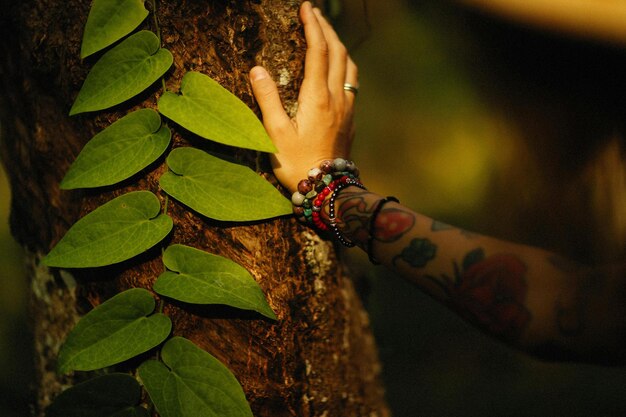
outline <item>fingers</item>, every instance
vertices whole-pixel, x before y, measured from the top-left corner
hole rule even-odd
[[[343,94],[343,85],[346,80],[346,69],[348,58],[347,49],[340,40],[334,29],[324,17],[319,9],[314,9],[317,18],[328,46],[329,55],[328,72],[328,85],[332,94]]]
[[[291,125],[290,119],[283,108],[277,87],[267,71],[263,67],[257,66],[250,70],[250,78],[254,95],[260,107],[263,117],[263,122],[270,135],[274,138],[273,133],[284,129]]]
[[[313,10],[311,3],[307,1],[302,4],[300,11],[301,20],[303,22],[307,47],[305,62],[305,74],[302,89],[305,93],[310,93],[323,100],[327,100],[328,90],[327,82],[329,54],[328,45],[320,24]]]
[[[310,38],[320,42],[318,30],[320,30],[326,46],[326,53],[323,57],[324,62],[319,62],[315,69],[316,83],[311,82],[315,89],[315,94],[319,97],[320,91],[324,90],[324,82],[332,95],[341,101],[346,98],[349,105],[353,104],[356,95],[352,92],[344,90],[344,84],[348,83],[354,86],[358,86],[358,75],[356,66],[349,56],[346,48],[341,41],[332,26],[323,16],[320,10],[312,7],[307,1],[302,5],[302,18],[307,19],[311,18],[311,13],[317,22],[317,26],[309,22],[305,24],[305,35],[308,29],[310,36],[307,37],[307,44]],[[320,59],[320,54],[313,51],[310,55],[307,53],[305,66],[309,63],[309,59]],[[311,44],[307,45],[311,50]]]

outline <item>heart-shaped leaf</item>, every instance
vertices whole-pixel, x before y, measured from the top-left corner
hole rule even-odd
[[[170,195],[201,214],[214,219],[226,221],[250,221],[271,218],[292,213],[290,202],[283,196],[266,180],[247,167],[225,161],[195,148],[185,147],[173,149],[166,160],[171,171],[161,175],[160,186]]]
[[[246,104],[208,76],[197,72],[187,72],[183,77],[180,96],[167,91],[158,101],[159,112],[194,133],[204,138],[228,145],[268,152],[277,151],[258,118]]]
[[[86,24],[81,47],[81,58],[84,58],[114,43],[134,30],[148,15],[148,10],[145,8],[143,0],[94,0],[92,4]]]
[[[171,231],[173,224],[172,219],[164,214],[159,214],[161,208],[158,198],[149,191],[135,191],[118,197],[99,207],[76,222],[46,257],[41,261],[48,266],[69,268],[94,267],[112,264],[131,258],[147,250],[162,240]]]
[[[59,186],[63,189],[88,188],[114,184],[127,178],[138,172],[156,160],[165,150],[169,144],[171,136],[170,130],[161,124],[161,118],[156,111],[149,109],[141,109],[127,115],[114,123],[93,137],[85,146],[66,174]]]
[[[252,413],[240,384],[229,370],[214,357],[196,346],[192,342],[180,337],[174,337],[167,342],[161,350],[163,363],[152,360],[144,362],[139,368],[139,376],[157,409],[161,417],[252,417]]]
[[[243,309],[256,311],[265,316],[275,320],[276,316],[268,304],[262,291],[255,280],[246,269],[229,259],[190,247],[176,244],[167,248],[163,255],[163,262],[169,270],[160,275],[153,287],[155,292],[184,302],[198,304],[223,304]]]
[[[140,31],[126,39],[112,49],[105,53],[93,67],[86,79],[70,111],[70,116],[80,113],[105,109],[123,102],[135,96],[147,88],[166,72],[173,62],[172,54],[168,50],[160,48],[159,40],[155,34],[149,31]]]
[[[46,417],[149,417],[147,410],[139,405],[141,398],[141,387],[136,379],[127,374],[117,373],[112,373],[90,379],[65,390],[55,398],[53,402],[46,410]]]
[[[61,349],[58,358],[58,372],[65,373],[72,370],[88,371],[105,367],[124,361],[149,350],[161,343],[167,338],[171,330],[171,321],[166,315],[158,313],[153,314],[155,307],[155,300],[150,292],[141,288],[134,288],[118,294],[100,305],[81,318],[69,335]]]

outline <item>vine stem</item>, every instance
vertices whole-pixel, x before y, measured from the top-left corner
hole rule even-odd
[[[157,37],[159,41],[159,44],[162,48],[162,43],[161,30],[159,24],[157,13],[157,11],[156,0],[151,0],[152,9],[153,13],[153,20]],[[165,79],[164,77],[161,77],[161,81],[164,94],[167,90]]]
[[[157,13],[156,0],[151,0],[151,3],[153,11],[153,19],[155,27],[156,34],[159,40],[159,43],[161,43],[161,33],[159,25]]]
[[[153,19],[155,30],[160,45],[162,48],[162,40],[161,31],[157,14],[157,9],[156,0],[150,0],[152,7]],[[157,311],[162,314],[164,309],[164,300],[159,296]],[[165,194],[164,210],[164,214],[167,215],[169,207],[169,195]],[[167,91],[165,79],[164,77],[161,77],[163,92],[164,93]],[[155,407],[153,401],[150,404],[150,411],[151,415],[155,415]],[[161,361],[161,354],[160,349],[155,352],[156,360]],[[161,248],[162,256],[164,253],[166,248]]]

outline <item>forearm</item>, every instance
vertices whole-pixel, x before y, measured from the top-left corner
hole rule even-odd
[[[466,232],[433,220],[410,210],[395,202],[386,202],[371,224],[372,216],[383,197],[354,187],[339,192],[336,201],[340,229],[345,236],[366,250],[380,262],[410,280],[484,331],[528,352],[548,355],[545,348],[549,346],[551,352],[564,358],[570,355],[596,361],[602,360],[594,349],[602,352],[613,351],[613,358],[623,347],[624,334],[622,277],[623,273],[617,270],[602,272],[567,261],[550,252],[538,248],[517,244]]]

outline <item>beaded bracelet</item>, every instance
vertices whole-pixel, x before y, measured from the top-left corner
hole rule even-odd
[[[383,206],[387,203],[391,201],[398,203],[400,201],[395,197],[391,196],[387,196],[379,201],[371,215],[369,221],[368,229],[369,233],[366,247],[368,256],[371,263],[376,265],[380,263],[374,258],[373,253],[373,249],[375,226],[376,221],[378,216],[382,210]]]
[[[342,244],[349,241],[343,237],[337,228],[336,224],[326,225],[322,220],[320,214],[322,210],[324,202],[329,195],[333,203],[333,219],[334,217],[334,199],[338,191],[347,186],[345,184],[362,186],[359,179],[359,171],[354,162],[340,158],[323,161],[318,168],[314,168],[309,171],[307,178],[300,181],[297,186],[298,190],[292,194],[291,200],[294,206],[293,210],[300,221],[314,225],[318,229],[322,231],[327,231],[331,228]]]
[[[334,180],[330,183],[319,193],[318,193],[313,202],[311,218],[313,224],[319,229],[324,231],[328,231],[328,227],[321,219],[321,213],[325,199],[332,193],[333,197],[339,186],[350,178],[346,175]]]
[[[336,185],[330,185],[345,176],[349,178],[358,180],[359,171],[354,162],[346,160],[342,158],[337,158],[334,160],[326,160],[322,162],[318,168],[312,168],[308,173],[308,177],[300,181],[297,187],[297,191],[292,194],[291,200],[294,206],[294,212],[300,221],[309,223],[313,223],[313,212],[317,212],[321,211],[321,202],[324,202],[322,197],[320,204],[315,204],[318,200],[318,194],[325,193],[324,198],[328,196],[333,190]]]

